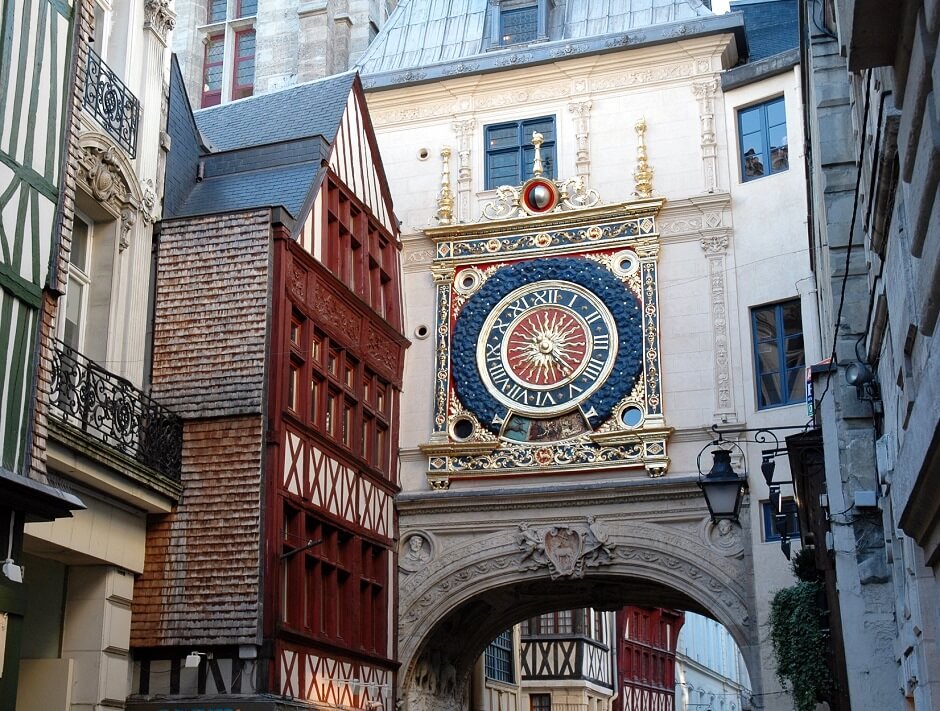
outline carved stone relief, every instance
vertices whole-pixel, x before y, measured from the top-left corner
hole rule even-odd
[[[576,168],[577,174],[584,184],[589,184],[590,172],[590,155],[589,134],[590,112],[593,105],[591,100],[568,104],[568,108],[575,118],[576,156]]]
[[[407,573],[415,572],[429,563],[434,557],[435,545],[432,536],[421,532],[414,532],[403,537],[400,545],[399,560],[399,567]]]
[[[733,388],[728,321],[728,300],[726,290],[726,253],[729,242],[728,234],[716,233],[701,237],[701,245],[706,254],[708,265],[709,295],[714,341],[715,420],[735,420],[735,410],[732,396]]]
[[[472,189],[471,154],[475,125],[475,119],[455,120],[452,125],[457,141],[457,221],[464,223],[470,221],[470,213]]]
[[[146,225],[153,221],[153,215],[146,203],[147,193],[143,193],[132,170],[123,164],[119,156],[118,149],[110,145],[109,141],[93,135],[81,147],[81,152],[78,162],[77,179],[82,188],[116,218],[120,220],[119,244],[122,251],[129,246],[132,232],[140,216]],[[150,195],[151,204],[155,202],[155,196],[151,190]]]
[[[175,26],[176,16],[175,12],[170,8],[170,0],[144,0],[144,23],[143,28],[154,32],[165,47],[166,46],[168,33],[173,30]]]
[[[717,165],[717,144],[715,124],[715,104],[714,99],[719,85],[718,78],[712,78],[705,81],[697,82],[692,85],[693,91],[699,103],[702,158],[703,162],[704,188],[706,192],[711,193],[718,190]]]
[[[520,524],[516,542],[525,551],[516,564],[526,570],[535,570],[541,567],[547,567],[553,580],[562,577],[582,578],[586,568],[609,564],[616,546],[610,542],[610,534],[606,525],[591,515],[584,526],[552,526],[539,530],[534,529],[524,522]]]

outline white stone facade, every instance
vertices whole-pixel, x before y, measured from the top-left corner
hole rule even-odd
[[[606,203],[632,199],[637,150],[633,122],[645,117],[654,195],[667,198],[659,219],[662,246],[659,260],[662,366],[666,425],[676,428],[670,440],[670,465],[665,478],[695,474],[697,453],[708,443],[712,424],[729,427],[802,426],[808,417],[804,403],[759,411],[756,405],[750,307],[792,299],[807,300],[802,310],[807,362],[819,357],[810,301],[813,291],[807,251],[799,70],[792,68],[723,93],[719,73],[736,62],[732,35],[716,34],[614,53],[557,60],[548,64],[370,91],[369,102],[403,233],[407,335],[414,337],[406,365],[401,438],[403,487],[409,493],[427,490],[427,459],[419,449],[432,432],[434,340],[425,336],[435,325],[435,292],[430,269],[433,246],[422,230],[433,226],[441,180],[441,148],[451,147],[450,176],[457,222],[475,222],[494,192],[483,189],[485,125],[540,116],[555,116],[558,178],[581,175]],[[788,171],[742,184],[738,167],[737,108],[784,95],[790,151]],[[762,543],[761,501],[768,495],[758,469],[761,445],[745,446],[751,476],[747,547],[756,570],[757,627],[763,631],[770,592],[790,582],[788,567],[777,546]],[[761,646],[764,692],[776,690],[769,643]],[[588,479],[647,479],[641,468],[590,474]],[[583,474],[527,477],[525,484],[570,483],[586,480]],[[785,696],[768,695],[766,709],[786,708]],[[786,478],[786,463],[777,461],[780,478]],[[464,485],[482,492],[486,482]]]

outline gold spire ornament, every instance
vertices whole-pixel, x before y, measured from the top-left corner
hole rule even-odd
[[[645,136],[647,128],[645,118],[641,118],[636,123],[634,127],[638,136],[637,155],[637,164],[634,172],[635,186],[635,196],[642,198],[650,198],[652,195],[652,185],[653,171],[649,164],[645,140]]]
[[[540,177],[543,172],[543,166],[541,156],[541,146],[544,140],[543,134],[533,130],[532,139],[532,143],[534,147],[533,177]]]
[[[455,200],[453,192],[450,183],[450,174],[449,161],[451,154],[451,148],[445,145],[441,150],[442,165],[441,186],[437,202],[438,208],[435,215],[440,225],[449,225],[454,222],[453,215]]]

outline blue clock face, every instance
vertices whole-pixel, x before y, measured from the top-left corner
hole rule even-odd
[[[616,357],[618,342],[616,326],[609,310],[593,292],[573,282],[551,280],[521,287],[509,293],[492,309],[483,326],[476,354],[477,365],[484,385],[492,396],[509,410],[526,415],[545,416],[565,412],[591,396],[609,375]]]
[[[467,300],[455,321],[451,346],[451,369],[455,390],[462,403],[475,414],[482,425],[499,435],[503,423],[513,416],[532,418],[558,418],[572,412],[593,429],[609,417],[615,405],[630,393],[639,378],[643,361],[643,334],[641,309],[636,297],[625,284],[602,265],[585,257],[535,259],[503,266],[494,271],[476,293]]]

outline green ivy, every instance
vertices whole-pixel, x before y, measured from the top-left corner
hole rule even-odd
[[[822,586],[817,582],[800,582],[792,586],[778,591],[772,599],[770,617],[771,638],[777,662],[777,675],[783,685],[792,689],[797,711],[815,711],[817,699],[822,699],[832,687],[832,680],[826,663],[828,639],[820,624],[820,610],[816,602]]]

